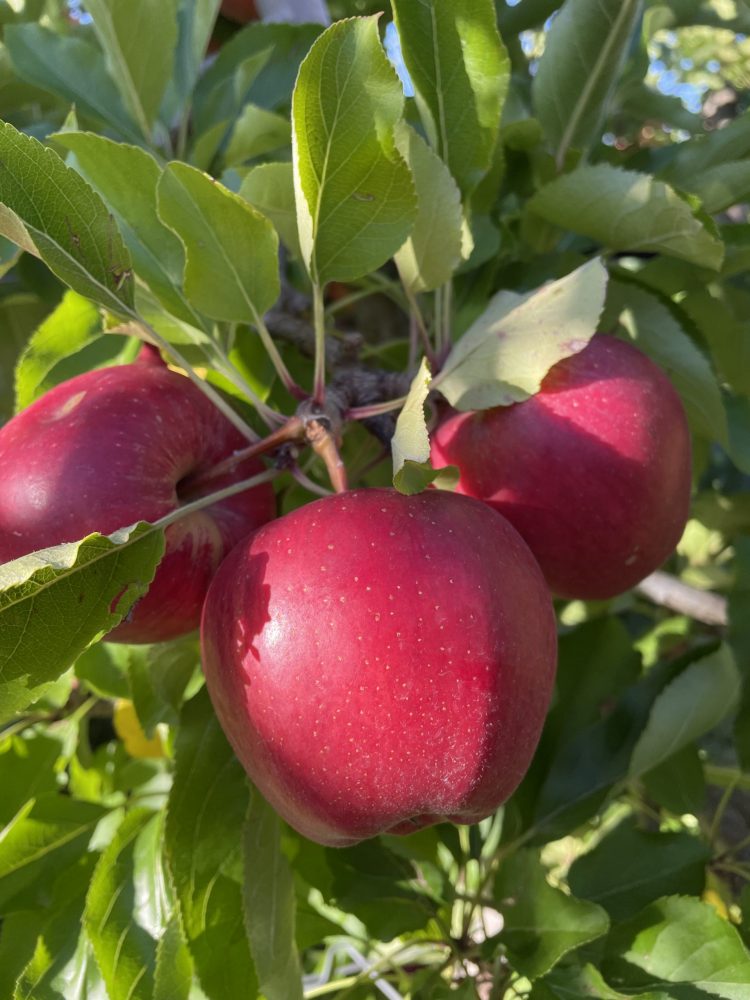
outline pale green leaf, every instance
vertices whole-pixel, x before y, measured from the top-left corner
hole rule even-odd
[[[736,706],[740,693],[741,679],[729,647],[722,645],[717,651],[689,665],[659,695],[652,706],[648,721],[632,753],[629,769],[630,776],[635,777],[645,773],[662,763],[683,747],[712,729]]]
[[[114,214],[125,242],[131,254],[135,271],[149,286],[168,310],[184,321],[200,328],[202,320],[187,300],[181,288],[184,268],[184,251],[179,239],[157,216],[157,187],[162,171],[153,156],[139,147],[115,142],[94,133],[67,131],[53,134],[54,141],[74,153],[73,166],[104,199]]]
[[[416,214],[416,197],[410,173],[394,144],[394,128],[402,116],[404,101],[401,85],[380,44],[376,17],[337,21],[318,38],[300,68],[293,99],[293,163],[299,236],[303,259],[314,281],[323,284],[331,280],[350,281],[379,267],[398,250],[408,236]]]
[[[707,994],[729,1000],[747,1000],[750,995],[750,956],[734,926],[719,916],[714,908],[696,898],[672,896],[655,902],[631,920],[616,927],[607,942],[608,959],[604,966],[604,973],[632,991],[634,987],[664,990],[664,996],[674,1000],[690,1000]]]
[[[495,883],[494,895],[504,920],[501,939],[506,946],[511,966],[524,976],[533,980],[546,974],[568,952],[604,935],[609,927],[609,920],[605,910],[594,903],[573,897],[550,885],[537,850],[527,848],[517,851],[504,861]]]
[[[115,223],[102,200],[78,173],[65,165],[57,154],[34,139],[17,131],[9,123],[0,123],[0,154],[4,168],[0,174],[0,233],[24,249],[42,258],[49,268],[69,287],[117,313],[127,311],[133,304],[133,286],[130,257]]]
[[[0,566],[0,718],[5,718],[22,709],[42,694],[46,686],[57,679],[93,640],[119,623],[137,599],[146,593],[164,549],[164,532],[142,523],[105,536],[93,534],[78,542],[55,546],[20,558]]]
[[[186,253],[184,288],[189,298],[198,309],[215,319],[253,323],[273,305],[279,295],[278,240],[272,224],[243,198],[217,183],[207,175],[183,163],[173,162],[164,171],[158,185],[159,216],[182,240]]]
[[[99,310],[88,300],[72,291],[67,291],[57,307],[36,330],[19,360],[15,372],[15,391],[17,412],[29,405],[51,387],[47,378],[54,367],[62,360],[98,339],[103,334],[103,322]]]
[[[184,706],[175,746],[175,776],[167,808],[165,851],[176,894],[181,922],[202,988],[209,1000],[226,1000],[230,997],[255,996],[256,979],[243,919],[242,888],[242,830],[248,806],[248,788],[245,774],[225,739],[205,689]]]
[[[510,63],[497,30],[495,6],[490,0],[464,0],[459,4],[451,0],[393,0],[393,10],[401,41],[403,57],[418,96],[420,111],[432,144],[465,194],[474,188],[491,164],[510,75]]]
[[[125,109],[117,89],[107,71],[103,55],[98,48],[81,39],[56,33],[34,22],[6,27],[3,37],[14,66],[20,76],[31,83],[60,97],[77,108],[78,115],[93,118],[103,126],[116,129],[126,141],[137,142],[143,138]]]
[[[426,359],[422,359],[419,370],[412,381],[408,395],[399,415],[391,444],[393,463],[393,484],[402,494],[411,495],[419,492],[433,482],[442,487],[449,488],[455,485],[458,479],[458,471],[452,467],[436,470],[430,464],[430,444],[425,420],[424,407],[431,385],[431,376]]]
[[[253,788],[243,833],[244,861],[243,897],[245,922],[261,989],[266,1000],[302,1000],[302,976],[300,963],[295,944],[295,891],[292,871],[281,847],[281,819]]]
[[[247,104],[236,121],[223,159],[227,166],[240,164],[283,147],[291,145],[291,126],[288,118],[252,104]]]
[[[646,174],[623,170],[606,164],[579,168],[545,185],[528,201],[529,210],[554,224],[595,240],[607,249],[634,253],[652,251],[683,259],[701,266],[718,270],[723,260],[723,247],[714,230],[709,228],[707,220],[699,217],[690,203],[665,184]]]
[[[142,924],[142,916],[139,911],[135,882],[135,851],[137,839],[148,829],[147,824],[155,824],[159,820],[145,809],[136,809],[128,813],[101,857],[95,869],[87,895],[84,923],[111,1000],[153,1000],[153,983],[156,949],[156,942]],[[154,885],[159,885],[159,874],[154,870],[150,874]]]
[[[260,165],[250,170],[243,180],[239,193],[243,197],[271,220],[285,246],[297,258],[301,257],[295,206],[293,167],[291,163],[271,163]]]
[[[522,401],[538,391],[545,376],[553,365],[583,349],[596,332],[605,297],[607,273],[601,262],[596,258],[565,277],[525,295],[503,291],[496,294],[486,309],[453,348],[437,380],[440,390],[452,405],[461,410],[480,409]]]
[[[208,45],[218,14],[221,0],[192,0],[192,2],[180,4],[178,12],[178,38],[175,56],[175,73],[173,84],[179,105],[186,101],[191,94],[199,78],[205,59]]]
[[[618,79],[642,6],[641,0],[567,0],[546,35],[545,46],[532,87],[534,110],[555,153],[558,164],[563,163],[566,151],[572,147],[586,149],[591,142],[600,138],[601,127],[613,88]]]
[[[177,0],[129,0],[125,5],[119,0],[86,0],[86,9],[93,19],[94,27],[106,55],[109,70],[133,118],[139,125],[145,138],[149,137],[167,85],[173,73],[173,62],[177,39]]]
[[[402,282],[413,292],[429,291],[438,288],[449,280],[462,258],[462,242],[464,221],[459,190],[445,164],[415,131],[402,122],[395,133],[397,146],[413,174],[418,200],[418,211],[413,230],[405,244],[394,255]]]

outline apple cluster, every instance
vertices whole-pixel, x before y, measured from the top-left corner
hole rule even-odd
[[[273,490],[265,483],[187,516],[166,530],[166,552],[147,594],[109,640],[153,643],[194,629],[200,617],[205,678],[222,727],[252,780],[292,827],[320,843],[343,846],[383,832],[404,834],[443,820],[470,824],[492,813],[517,787],[533,757],[552,693],[556,662],[556,627],[552,596],[601,600],[623,592],[659,566],[674,548],[687,519],[691,482],[690,436],[680,399],[662,371],[630,344],[599,334],[584,350],[551,368],[538,394],[521,404],[474,413],[450,413],[440,420],[433,438],[433,462],[460,468],[458,491],[428,490],[413,497],[374,487],[335,494],[274,520]],[[84,374],[51,390],[0,430],[0,562],[52,544],[162,516],[182,503],[186,484],[244,446],[242,436],[196,387],[147,349],[135,363]],[[255,459],[232,468],[216,485],[241,481],[261,468]]]

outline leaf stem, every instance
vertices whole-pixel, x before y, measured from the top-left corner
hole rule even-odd
[[[152,523],[152,527],[159,529],[166,528],[187,516],[221,501],[272,480],[280,474],[278,470],[272,469],[233,484],[184,504]]]
[[[188,497],[199,495],[205,486],[229,472],[246,461],[272,451],[284,444],[303,440],[305,435],[304,423],[299,417],[295,416],[288,419],[283,426],[274,431],[266,437],[245,448],[235,452],[207,470],[189,477],[184,481],[182,495]]]
[[[315,342],[314,380],[313,391],[313,397],[316,402],[322,405],[325,401],[325,306],[322,286],[316,282],[313,286],[313,307]]]
[[[434,369],[435,361],[435,354],[423,316],[416,296],[412,290],[404,286],[404,292],[409,305],[410,318],[415,324],[422,342],[423,349],[432,369]]]
[[[406,401],[407,397],[403,396],[398,398],[380,403],[367,405],[356,407],[351,407],[345,414],[345,419],[350,420],[362,420],[388,413],[402,408]]]
[[[254,317],[254,323],[257,329],[264,347],[282,383],[288,392],[295,398],[299,400],[306,399],[308,395],[296,382],[289,371],[261,316],[255,312]]]

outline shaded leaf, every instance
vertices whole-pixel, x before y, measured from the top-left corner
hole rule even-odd
[[[301,256],[295,206],[293,168],[291,163],[270,163],[260,165],[250,170],[243,180],[239,193],[272,222],[285,246],[297,257]]]
[[[613,88],[619,76],[637,20],[642,10],[641,0],[568,0],[550,27],[546,37],[545,49],[533,81],[532,89],[534,110],[555,153],[558,164],[562,164],[566,153],[571,147],[586,148],[599,136]]]
[[[705,885],[705,867],[712,853],[700,839],[685,832],[663,833],[640,830],[632,819],[625,819],[600,840],[593,850],[576,859],[569,871],[568,882],[573,894],[593,901],[604,907],[615,922],[632,917],[646,905],[662,896],[675,893],[700,895]]]
[[[591,238],[607,249],[631,252],[653,251],[717,270],[723,260],[723,247],[707,217],[701,218],[692,205],[671,188],[646,174],[623,170],[606,164],[584,166],[545,185],[528,202],[529,210],[556,225]]]

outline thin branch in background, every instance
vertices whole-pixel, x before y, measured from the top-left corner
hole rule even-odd
[[[315,482],[297,467],[291,470],[292,475],[295,480],[308,491],[321,497],[325,497],[334,495],[332,490],[326,488]]]
[[[727,599],[720,595],[700,590],[684,583],[675,577],[661,571],[657,571],[644,579],[634,588],[637,592],[654,603],[708,625],[722,627],[728,624]]]

